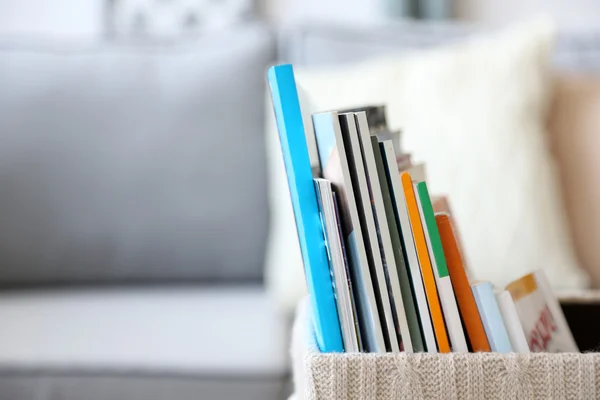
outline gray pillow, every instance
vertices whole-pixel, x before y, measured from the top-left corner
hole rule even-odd
[[[59,45],[45,46],[0,42],[0,285],[176,280],[260,280],[268,222],[262,104],[265,68],[274,60],[274,43],[268,32],[254,25],[232,32],[182,44],[167,46],[142,46],[107,44],[88,46]]]

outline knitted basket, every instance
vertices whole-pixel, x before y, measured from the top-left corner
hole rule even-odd
[[[294,380],[297,399],[324,400],[340,399],[363,400],[427,400],[450,399],[454,400],[579,399],[584,400],[600,398],[600,353],[552,354],[548,353],[522,354],[475,353],[428,354],[422,353],[371,354],[363,353],[350,354],[320,353],[316,344],[307,301],[298,307],[293,335]],[[581,350],[593,342],[589,339],[579,339],[574,325],[588,332],[592,329],[590,323],[599,321],[600,307],[596,303],[592,313],[588,301],[580,303],[576,301],[562,306]],[[589,315],[578,323],[571,315]]]

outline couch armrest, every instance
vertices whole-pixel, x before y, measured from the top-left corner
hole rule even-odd
[[[590,276],[594,287],[600,287],[600,252],[598,246],[600,242],[600,211],[598,204],[600,197],[600,159],[597,154],[597,150],[600,146],[600,85],[600,76],[568,75],[564,74],[556,74],[554,99],[548,121],[551,147],[557,161],[557,166],[575,248],[580,263]]]

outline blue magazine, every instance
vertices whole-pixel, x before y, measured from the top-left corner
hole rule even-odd
[[[317,196],[314,185],[303,121],[292,65],[280,65],[269,68],[268,78],[284,161],[303,261],[308,289],[313,313],[313,319],[317,343],[322,352],[343,352],[344,350],[330,268],[325,245],[325,241],[320,219]]]

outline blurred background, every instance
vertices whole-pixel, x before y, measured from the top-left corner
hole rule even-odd
[[[310,19],[324,19],[334,21],[379,22],[391,19],[411,18],[457,20],[497,26],[542,13],[551,14],[561,27],[580,29],[596,28],[600,19],[597,4],[592,0],[578,0],[571,2],[556,0],[544,0],[508,1],[501,4],[490,0],[477,1],[469,0],[433,0],[429,1],[411,0],[378,0],[373,2],[357,0],[350,1],[332,0],[324,2],[314,0],[300,1],[296,0],[218,1],[161,1],[151,2],[138,0],[120,1],[116,0],[94,1],[59,0],[41,4],[33,0],[26,0],[21,2],[2,0],[2,32],[9,34],[73,35],[106,36],[113,29],[123,33],[141,33],[145,19],[150,20],[148,35],[160,35],[168,33],[181,34],[186,27],[193,32],[203,31],[206,26],[225,26],[225,21],[232,22],[252,15],[274,24],[281,24]],[[209,19],[207,12],[217,13]]]
[[[600,237],[598,150],[600,98],[600,3],[591,0],[75,0],[0,0],[0,335],[0,400],[89,400],[286,399],[293,391],[289,346],[295,305],[305,291],[299,252],[276,142],[266,141],[270,114],[266,92],[265,69],[278,62],[291,62],[307,71],[352,64],[388,54],[404,54],[457,42],[543,14],[552,17],[559,37],[552,51],[552,72],[558,74],[547,102],[554,107],[540,126],[548,126],[549,155],[558,167],[553,173],[560,184],[556,194],[560,206],[538,218],[567,221],[559,241],[589,278],[568,280],[572,289],[600,284],[600,258],[595,247]],[[506,204],[506,212],[518,217],[521,203]]]

